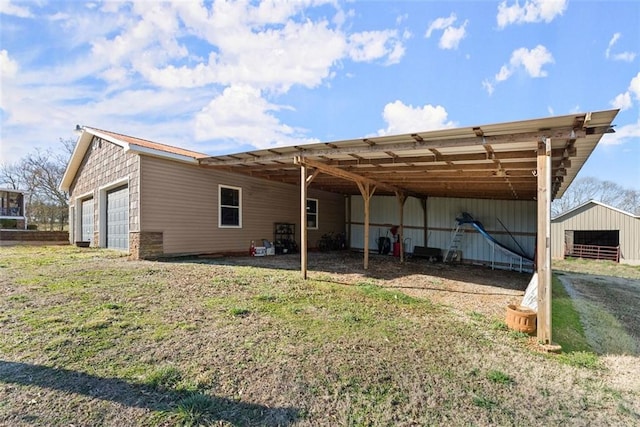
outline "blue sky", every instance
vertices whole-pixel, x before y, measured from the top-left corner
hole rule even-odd
[[[0,86],[1,162],[15,162],[36,147],[60,149],[59,139],[75,138],[73,130],[76,124],[100,128],[200,151],[214,155],[267,147],[495,123],[617,108],[616,133],[605,136],[579,175],[613,181],[626,188],[640,190],[640,1],[505,0],[501,1],[332,1],[318,0],[250,2],[144,1],[0,1]]]

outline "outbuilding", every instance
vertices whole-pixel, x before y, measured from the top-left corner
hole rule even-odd
[[[551,220],[552,240],[552,258],[576,257],[592,259],[609,260],[622,263],[640,265],[640,217],[605,204],[595,200],[590,200],[556,217]]]
[[[301,253],[301,274],[307,275],[307,250],[328,233],[346,233],[349,246],[363,250],[363,268],[368,269],[369,252],[376,249],[376,237],[394,228],[399,242],[411,241],[411,248],[418,246],[447,252],[460,251],[462,260],[496,265],[513,263],[513,253],[536,258],[538,279],[538,339],[550,344],[550,203],[555,197],[561,197],[604,134],[613,131],[611,125],[618,109],[522,121],[274,148],[217,156],[212,156],[90,127],[83,127],[60,187],[70,194],[70,241],[127,251],[134,259],[182,254],[248,252],[251,242],[264,240],[296,242],[290,248]],[[403,260],[405,245],[400,244],[399,259]],[[461,224],[474,226],[461,234]],[[471,216],[473,221],[458,221]]]

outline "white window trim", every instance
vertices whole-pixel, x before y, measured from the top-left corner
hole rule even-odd
[[[242,188],[228,185],[218,184],[218,228],[231,228],[238,229],[242,228],[242,220],[243,214],[242,209],[243,201],[242,192]],[[237,207],[239,211],[238,214],[238,225],[222,225],[222,208],[223,206],[221,202],[222,199],[221,192],[223,188],[228,189],[237,190],[239,193],[239,203]],[[225,207],[231,207],[236,208],[236,206],[229,206],[225,205]]]
[[[316,230],[319,228],[319,200],[314,198],[307,198],[307,201],[311,201],[309,200],[315,201],[316,207],[316,212],[312,215],[315,215],[315,227],[311,227],[307,226],[307,229]],[[307,214],[307,222],[308,224],[309,213],[308,211]]]

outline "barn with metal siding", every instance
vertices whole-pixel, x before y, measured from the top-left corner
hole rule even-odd
[[[570,256],[588,258],[616,260],[623,263],[640,265],[640,217],[594,200],[591,200],[552,219],[551,223],[552,247],[552,258],[563,258]]]

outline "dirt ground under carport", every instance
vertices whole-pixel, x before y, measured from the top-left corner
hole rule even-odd
[[[380,286],[399,290],[412,296],[428,299],[432,302],[449,306],[456,311],[481,313],[488,316],[504,317],[507,304],[519,304],[532,274],[501,270],[493,270],[489,267],[463,264],[446,264],[419,258],[408,259],[402,264],[397,257],[370,254],[369,269],[363,270],[363,254],[358,252],[340,251],[337,252],[310,252],[308,256],[308,277],[317,280],[327,280],[348,285],[358,284],[373,279],[381,281]],[[300,270],[300,256],[295,254],[277,256],[225,258],[225,262],[240,265],[253,265],[261,267]]]

